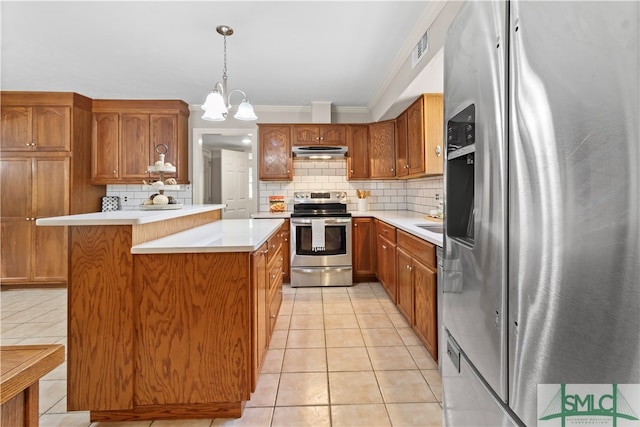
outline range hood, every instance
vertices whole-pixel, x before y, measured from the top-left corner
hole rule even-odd
[[[347,152],[347,146],[332,146],[314,145],[312,146],[294,146],[292,149],[294,159],[299,159],[320,160],[344,158]]]

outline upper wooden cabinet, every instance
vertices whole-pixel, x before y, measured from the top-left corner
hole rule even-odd
[[[92,143],[92,182],[102,184],[115,184],[140,183],[149,177],[147,170],[149,165],[153,165],[158,159],[159,153],[166,150],[165,161],[177,167],[175,177],[179,183],[188,183],[188,120],[189,112],[187,104],[181,101],[140,101],[118,100],[95,100],[94,105]]]
[[[396,141],[397,177],[410,178],[429,175],[439,175],[443,173],[443,109],[442,94],[425,94],[419,98],[396,119],[396,125],[397,137]]]
[[[0,125],[0,150],[5,151],[32,152],[49,152],[58,151],[67,152],[71,150],[72,105],[76,100],[76,95],[82,103],[87,103],[90,110],[91,100],[72,93],[16,92],[3,92]]]
[[[408,114],[406,110],[396,118],[396,177],[405,177],[409,174],[408,165],[408,131],[407,118]]]
[[[339,145],[347,145],[347,130],[345,125],[333,125],[329,124],[323,125],[314,124],[312,125],[292,125],[292,145]]]
[[[370,164],[368,144],[369,144],[369,125],[347,125],[347,132],[348,153],[347,158],[347,179],[367,179],[370,175]]]
[[[370,170],[370,178],[395,178],[395,168],[396,164],[395,157],[395,120],[382,121],[384,122],[373,123],[369,125],[369,142]]]
[[[259,141],[258,165],[259,169],[259,179],[267,181],[288,181],[292,180],[293,174],[291,139],[291,131],[289,125],[258,125]]]

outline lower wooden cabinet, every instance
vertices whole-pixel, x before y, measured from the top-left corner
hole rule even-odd
[[[414,310],[413,297],[413,264],[411,256],[402,249],[397,247],[396,252],[396,258],[397,274],[396,278],[397,288],[397,298],[396,303],[399,310],[410,325],[413,325]]]
[[[437,273],[429,268],[414,260],[413,267],[414,320],[412,325],[414,331],[418,337],[423,343],[435,361],[437,359],[438,352],[437,347],[438,340],[437,335],[437,282],[436,284]]]
[[[282,287],[284,272],[284,224],[269,240],[251,255],[252,263],[252,293],[254,302],[252,304],[252,342],[253,346],[252,353],[252,391],[255,389],[274,328],[282,299]]]
[[[352,263],[353,269],[353,278],[354,282],[368,281],[375,279],[376,269],[376,240],[375,223],[373,218],[367,217],[361,218],[352,218],[353,226],[353,245],[352,243],[353,253]]]
[[[398,294],[397,304],[398,308],[429,352],[435,361],[437,359],[437,287],[436,283],[437,269],[435,246],[406,232],[399,230],[397,234],[397,280]]]
[[[387,292],[391,300],[395,303],[397,302],[397,283],[396,260],[395,228],[388,225],[381,221],[375,220],[376,228],[377,277]]]
[[[264,243],[260,248],[251,255],[252,271],[252,297],[254,301],[252,305],[252,344],[253,348],[252,353],[252,390],[255,390],[259,373],[265,357],[268,346],[268,339],[269,327],[267,317],[268,299],[269,287],[267,273],[267,263],[268,243]]]
[[[7,157],[0,160],[0,169],[2,212],[0,227],[2,234],[0,264],[2,284],[11,284],[66,283],[68,276],[68,244],[66,227],[38,227],[34,221],[38,218],[65,215],[69,214],[70,180],[70,157]]]
[[[283,283],[290,283],[290,223],[288,219],[286,219],[281,229],[282,243],[283,270]]]

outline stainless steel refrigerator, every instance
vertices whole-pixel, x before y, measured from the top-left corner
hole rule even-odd
[[[639,250],[640,142],[639,2],[469,1],[464,5],[448,31],[444,52],[446,145],[443,322],[441,341],[445,425],[458,426],[539,425],[537,398],[537,384],[640,384],[640,254]]]

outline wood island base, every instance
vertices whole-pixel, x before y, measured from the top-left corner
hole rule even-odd
[[[140,407],[130,410],[94,411],[90,411],[90,422],[133,421],[146,420],[181,419],[198,419],[221,418],[240,418],[246,402],[236,402],[234,403],[181,404],[167,405],[153,405]]]

